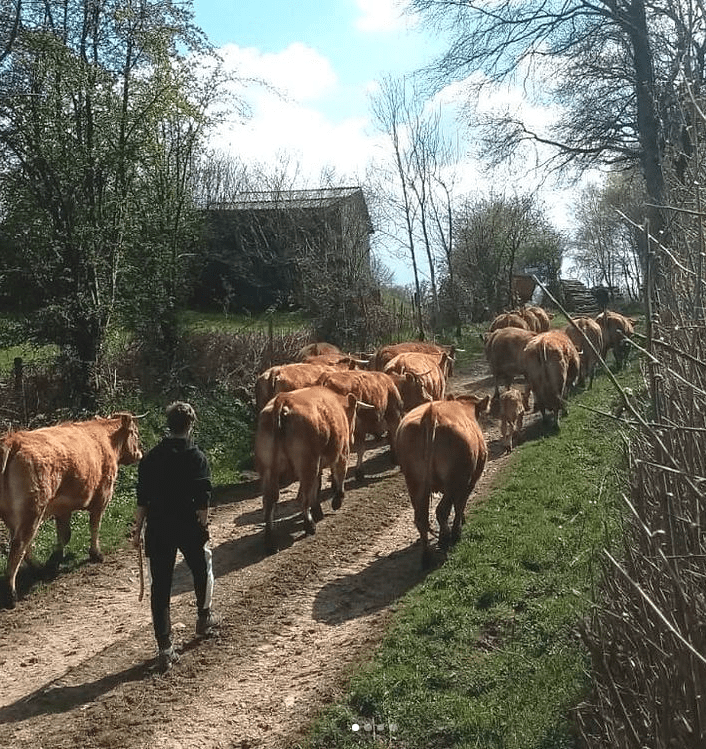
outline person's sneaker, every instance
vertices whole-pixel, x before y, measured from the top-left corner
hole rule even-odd
[[[178,662],[179,656],[172,644],[169,647],[158,651],[157,662],[158,667],[161,672],[165,673],[170,670],[174,663]]]
[[[208,637],[216,634],[217,621],[213,614],[209,611],[198,615],[196,626],[196,635],[202,637]]]

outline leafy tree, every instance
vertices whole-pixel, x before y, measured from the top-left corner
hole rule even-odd
[[[645,248],[644,233],[638,229],[644,197],[644,186],[638,175],[612,173],[603,184],[587,186],[582,193],[576,213],[578,225],[572,255],[574,261],[592,285],[604,285],[623,288],[630,300],[640,300],[645,266]]]
[[[455,230],[456,239],[452,253],[452,262],[456,281],[466,300],[464,314],[476,320],[512,306],[512,275],[531,271],[551,287],[557,284],[561,266],[563,237],[551,226],[533,195],[509,197],[498,195],[485,198],[469,199],[456,211]]]
[[[60,344],[71,366],[77,395],[85,406],[92,407],[99,388],[96,366],[101,357],[108,328],[122,312],[145,327],[170,317],[185,268],[182,258],[184,239],[193,233],[189,194],[189,166],[208,120],[206,109],[217,89],[218,65],[213,66],[207,82],[198,69],[212,53],[202,34],[193,26],[190,5],[145,1],[134,4],[118,0],[75,0],[64,3],[33,3],[24,7],[21,27],[5,60],[0,81],[0,148],[5,164],[0,173],[0,192],[4,206],[3,236],[15,249],[7,279],[33,291],[38,309],[34,319],[37,338]]]

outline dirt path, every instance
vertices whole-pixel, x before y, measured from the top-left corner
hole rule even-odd
[[[166,676],[156,673],[148,599],[139,604],[136,551],[113,554],[103,565],[86,565],[75,574],[58,577],[47,589],[23,599],[14,611],[0,611],[0,747],[162,749],[284,749],[294,747],[316,712],[342,694],[348,674],[375,649],[397,600],[421,580],[420,553],[404,479],[390,464],[388,449],[383,446],[366,455],[367,478],[361,483],[349,477],[343,507],[336,513],[324,502],[325,515],[314,536],[304,537],[295,502],[296,486],[283,491],[279,507],[279,534],[293,543],[269,557],[263,551],[261,498],[256,480],[221,492],[210,523],[216,576],[215,607],[222,622],[217,639],[194,639],[195,612],[191,584],[183,563],[178,564],[172,610],[174,631],[182,654],[180,662]],[[503,467],[497,420],[491,417],[482,422],[492,457],[471,502],[480,500],[496,473]],[[483,363],[470,372],[456,374],[450,384],[453,391],[489,392],[490,382]]]

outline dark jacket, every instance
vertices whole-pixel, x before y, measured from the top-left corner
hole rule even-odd
[[[179,537],[184,533],[191,533],[197,523],[196,510],[208,509],[212,490],[210,469],[206,456],[189,438],[166,437],[146,454],[138,465],[137,504],[146,508],[147,534],[152,535]]]

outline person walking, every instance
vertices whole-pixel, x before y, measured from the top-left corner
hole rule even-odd
[[[212,554],[209,547],[208,514],[212,486],[209,463],[205,455],[191,439],[196,419],[194,408],[186,402],[176,401],[166,408],[168,435],[143,457],[138,466],[137,499],[133,544],[139,550],[143,523],[145,527],[145,553],[148,558],[151,578],[151,614],[158,651],[158,666],[165,672],[180,658],[172,643],[170,608],[172,582],[177,550],[181,552],[192,574],[197,608],[196,635],[202,637],[215,634],[216,621],[211,609],[214,579],[212,567]]]

